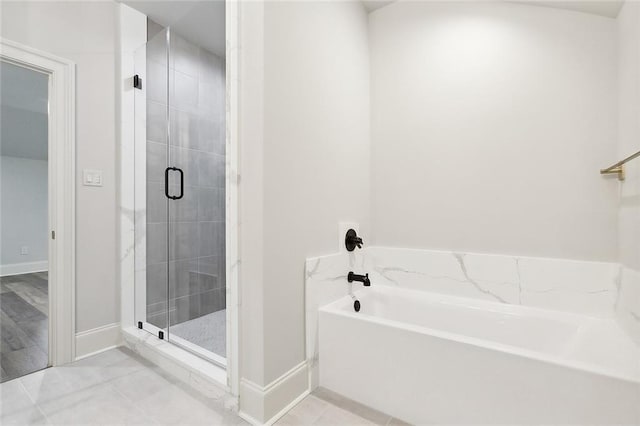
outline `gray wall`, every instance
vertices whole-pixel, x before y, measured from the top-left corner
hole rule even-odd
[[[29,272],[37,269],[44,270],[48,259],[48,217],[47,213],[48,193],[48,113],[48,76],[41,73],[5,62],[0,62],[0,244],[0,274]],[[22,253],[22,247],[26,247],[27,253]],[[28,265],[34,262],[38,265]]]
[[[14,157],[0,156],[0,217],[1,229],[0,266],[4,266],[28,262],[39,262],[48,260],[47,203],[48,198],[47,189],[48,161]],[[21,249],[24,245],[28,247],[28,255],[21,255]]]
[[[171,35],[170,65],[168,74],[171,86],[169,99],[170,109],[170,136],[168,142],[166,133],[167,77],[165,31],[156,34],[147,45],[147,300],[148,321],[160,327],[166,326],[166,281],[169,274],[169,307],[172,325],[226,308],[225,265],[225,216],[224,77],[224,60],[178,36],[174,31]],[[167,215],[167,200],[164,194],[164,170],[168,165],[178,167],[184,171],[184,198],[170,202]],[[176,195],[179,191],[177,179],[171,181],[171,192]],[[169,244],[167,265],[167,231]],[[148,28],[158,28],[152,24]]]

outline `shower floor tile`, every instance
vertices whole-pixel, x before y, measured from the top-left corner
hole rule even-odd
[[[209,314],[171,326],[169,336],[175,335],[187,341],[222,357],[226,357],[226,310],[221,310],[216,312]]]

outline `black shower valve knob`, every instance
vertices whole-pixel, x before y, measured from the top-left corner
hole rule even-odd
[[[360,249],[362,248],[363,242],[362,238],[358,237],[356,231],[353,229],[349,229],[346,234],[345,239],[345,246],[348,252],[354,251],[356,247]]]

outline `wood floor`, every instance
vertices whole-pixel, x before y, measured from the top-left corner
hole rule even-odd
[[[47,367],[48,361],[48,276],[47,272],[40,272],[28,274],[0,277],[0,382],[4,382],[33,372]]]

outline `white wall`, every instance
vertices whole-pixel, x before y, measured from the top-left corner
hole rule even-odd
[[[116,284],[116,254],[115,139],[115,80],[116,4],[112,2],[54,2],[5,2],[1,4],[1,35],[6,38],[71,60],[77,63],[76,110],[76,164],[78,175],[76,182],[76,307],[76,331],[80,332],[119,321],[119,293]],[[81,175],[84,168],[103,170],[104,187],[86,187],[81,185]]]
[[[640,3],[627,1],[620,13],[618,19],[618,145],[617,153],[619,158],[623,158],[635,152],[640,150]],[[636,160],[626,165],[627,180],[620,186],[620,201],[618,233],[620,262],[626,267],[640,271],[640,161]]]
[[[364,233],[368,232],[369,206],[369,62],[366,12],[359,2],[340,2],[335,4],[320,2],[270,2],[265,6],[265,137],[264,166],[265,328],[266,382],[273,380],[304,359],[303,335],[304,265],[306,257],[337,251],[337,222],[347,220],[359,222]]]
[[[260,385],[264,385],[264,339],[263,330],[265,281],[263,275],[263,261],[264,253],[263,230],[264,226],[263,213],[264,198],[263,183],[264,125],[264,2],[245,2],[238,5],[239,22],[238,47],[238,100],[239,118],[237,135],[239,168],[238,185],[239,212],[238,227],[239,237],[238,252],[240,260],[238,274],[240,287],[239,291],[240,307],[240,372],[241,378]],[[247,410],[246,404],[247,400],[240,389],[240,410]],[[260,411],[259,406],[252,411]]]
[[[626,165],[626,180],[620,184],[618,237],[619,243],[619,260],[622,265],[621,277],[619,281],[619,296],[616,302],[616,309],[620,323],[636,341],[640,343],[640,160],[634,160]],[[618,33],[618,157],[623,158],[640,149],[640,3],[626,1],[617,19]]]
[[[261,387],[267,385],[304,360],[304,258],[337,251],[337,222],[348,220],[360,222],[363,230],[369,229],[369,100],[367,16],[360,2],[267,2],[241,4],[240,93],[241,116],[240,129],[240,244],[242,296],[242,379]],[[268,402],[262,413],[253,414],[266,420],[285,406]],[[248,397],[241,391],[241,409],[247,412]],[[306,387],[306,374],[301,388],[287,395],[297,396]],[[292,400],[282,397],[285,404]]]
[[[1,237],[0,256],[0,269],[16,264],[48,261],[48,211],[47,207],[48,199],[48,161],[6,156],[0,156],[0,233]],[[28,254],[22,255],[20,249],[24,246],[28,247]]]
[[[372,125],[372,225],[376,245],[611,261],[617,259],[617,181],[600,177],[598,170],[618,159],[615,143],[617,130],[616,43],[615,19],[568,11],[508,3],[460,2],[398,2],[370,14]]]

